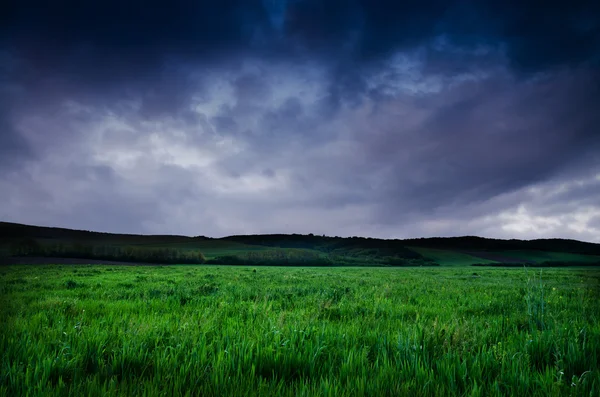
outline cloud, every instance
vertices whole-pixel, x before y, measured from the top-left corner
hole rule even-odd
[[[23,159],[31,157],[33,155],[32,150],[28,142],[12,124],[11,121],[10,116],[6,110],[0,111],[0,170],[11,168],[22,161]]]
[[[596,204],[600,198],[600,179],[596,176],[590,176],[585,179],[560,183],[554,182],[544,184],[527,189],[528,199],[517,207],[504,211],[498,215],[504,236],[518,234],[534,237],[550,238],[557,235],[582,240],[600,242],[599,228],[593,222],[600,214],[600,209]]]
[[[599,117],[594,105],[600,102],[597,5],[578,2],[560,8],[538,7],[536,3],[495,2],[477,3],[362,1],[258,1],[190,2],[181,0],[164,7],[152,2],[141,8],[112,1],[85,5],[67,3],[53,8],[35,1],[15,3],[0,30],[0,189],[0,219],[109,231],[220,235],[237,233],[288,232],[389,237],[471,234],[508,237],[571,236],[598,242],[596,185],[588,181],[600,167]]]
[[[600,232],[600,215],[597,215],[592,217],[587,221],[587,225],[586,225],[589,229],[593,230],[594,235],[598,235]]]

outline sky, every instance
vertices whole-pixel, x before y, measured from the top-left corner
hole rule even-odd
[[[110,232],[223,236],[235,234],[292,233],[391,238],[475,235],[498,238],[569,238],[600,243],[600,2],[573,0],[551,7],[540,1],[256,0],[82,1],[8,0],[0,14],[0,221]]]

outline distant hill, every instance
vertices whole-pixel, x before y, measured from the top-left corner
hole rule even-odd
[[[437,237],[429,238],[422,238],[402,240],[406,245],[424,247],[443,249],[462,250],[500,251],[509,250],[527,250],[554,251],[594,255],[600,255],[600,244],[591,243],[568,239],[546,239],[524,240],[513,239],[507,240],[499,239],[485,238],[474,236],[465,236],[463,237],[455,237],[441,238]]]
[[[0,255],[9,256],[35,255],[39,256],[84,257],[92,259],[133,260],[137,256],[147,262],[152,258],[167,263],[206,263],[225,264],[352,265],[420,266],[427,265],[538,265],[600,265],[600,244],[563,239],[511,240],[494,239],[471,236],[443,238],[439,237],[408,239],[380,239],[360,237],[347,238],[313,235],[287,234],[239,235],[217,238],[200,236],[119,234],[36,226],[5,222],[0,222]]]
[[[10,240],[24,238],[49,239],[88,240],[101,241],[105,240],[126,241],[177,241],[190,238],[186,236],[170,235],[147,235],[125,234],[108,233],[92,231],[67,229],[68,228],[49,227],[28,225],[8,222],[0,222],[0,240]]]

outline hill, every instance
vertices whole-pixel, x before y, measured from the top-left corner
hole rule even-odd
[[[201,236],[120,234],[27,225],[0,221],[0,257],[19,257],[87,258],[91,260],[103,260],[152,263],[203,263],[216,264],[350,266],[356,265],[393,266],[525,265],[533,266],[600,265],[600,244],[562,239],[517,240],[492,239],[472,236],[444,238],[392,239],[380,239],[360,237],[347,238],[296,234],[239,235],[218,238]]]

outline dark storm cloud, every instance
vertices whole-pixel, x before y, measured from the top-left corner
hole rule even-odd
[[[242,51],[253,50],[259,37],[268,37],[271,30],[267,11],[260,0],[242,1],[228,0],[216,2],[180,0],[166,3],[109,1],[100,3],[67,1],[52,4],[44,1],[9,1],[0,31],[0,49],[20,63],[19,68],[12,73],[11,80],[28,90],[29,99],[39,105],[46,97],[52,104],[71,97],[91,105],[117,107],[122,100],[140,101],[141,105],[140,114],[150,118],[176,114],[184,108],[193,92],[199,89],[195,74],[214,66],[219,59],[228,58]],[[202,68],[196,67],[201,60]]]
[[[8,105],[2,108],[2,103],[0,100],[0,169],[9,168],[21,163],[22,160],[29,158],[33,156],[33,149],[26,139],[13,124]]]
[[[510,1],[470,2],[420,1],[306,1],[289,2],[286,18],[286,39],[302,50],[324,59],[330,64],[331,72],[328,108],[334,111],[339,108],[340,102],[358,104],[364,95],[381,95],[381,91],[367,89],[366,76],[381,67],[382,60],[399,51],[420,50],[424,71],[449,76],[460,73],[472,73],[493,68],[506,59],[516,75],[527,77],[540,72],[585,64],[600,66],[600,6],[594,2],[578,1],[548,7],[546,3],[533,1],[522,2]],[[599,85],[600,77],[596,77],[595,83]]]
[[[14,79],[17,70],[20,66],[18,61],[8,53],[0,51],[0,168],[8,167],[12,165],[20,164],[22,160],[32,157],[34,153],[33,149],[27,139],[19,129],[14,120],[14,112],[21,102],[25,102],[25,96],[24,87],[18,84]]]
[[[464,2],[448,11],[447,17],[440,26],[440,30],[448,32],[453,41],[459,44],[469,45],[481,43],[493,45],[499,43],[506,45],[506,51],[514,67],[527,72],[533,72],[550,67],[576,64],[587,61],[599,61],[598,52],[600,44],[600,27],[599,22],[600,6],[597,2],[577,0],[572,2],[556,4],[551,7],[543,1],[506,1]]]
[[[465,84],[437,95],[425,106],[436,109],[431,116],[414,131],[402,131],[402,119],[394,116],[383,123],[391,130],[379,139],[367,135],[364,147],[370,148],[372,159],[369,164],[380,164],[389,169],[389,199],[402,195],[405,204],[426,212],[438,207],[458,203],[464,206],[549,179],[567,167],[590,168],[600,165],[596,155],[600,150],[600,137],[596,127],[600,122],[600,117],[594,109],[596,103],[600,103],[600,91],[588,89],[594,81],[594,76],[574,78],[567,72],[532,84],[504,78]],[[390,221],[394,221],[394,212],[403,215],[403,206],[395,207],[392,201],[383,216]]]
[[[30,83],[44,81],[47,90],[75,90],[96,93],[95,97],[144,96],[146,114],[172,110],[184,103],[195,86],[188,71],[175,66],[198,62],[223,66],[219,60],[227,60],[230,68],[240,56],[251,54],[264,58],[289,59],[317,58],[331,67],[330,97],[335,109],[340,100],[357,103],[366,90],[365,73],[377,66],[378,62],[397,51],[425,48],[425,63],[430,67],[448,73],[497,58],[490,54],[504,51],[515,71],[537,72],[548,68],[599,60],[600,46],[599,6],[593,2],[577,1],[551,7],[534,1],[523,2],[503,1],[479,2],[414,1],[308,0],[272,2],[256,0],[197,1],[179,0],[167,3],[156,1],[147,3],[111,1],[97,3],[68,1],[57,3],[32,0],[10,2],[4,17],[0,45],[24,61],[28,71],[21,78]],[[487,54],[479,53],[466,61],[465,50],[487,47]],[[281,30],[273,17],[281,12]],[[56,81],[69,80],[57,88]]]
[[[261,33],[266,34],[269,28],[267,11],[260,0],[225,0],[216,2],[180,0],[167,2],[155,1],[148,2],[132,1],[126,2],[111,0],[100,2],[63,1],[56,3],[32,0],[9,2],[8,12],[4,14],[3,31],[13,35],[13,44],[30,45],[30,49],[46,52],[65,50],[66,45],[77,45],[82,56],[90,55],[85,51],[94,47],[104,54],[114,53],[126,58],[137,58],[145,61],[156,55],[162,55],[166,52],[180,52],[203,55],[209,52],[229,51],[253,42],[255,34]],[[39,47],[39,38],[44,38],[48,44],[54,44],[56,48],[48,49]]]
[[[597,105],[600,101],[600,3],[577,0],[552,6],[536,1],[488,1],[296,0],[152,1],[58,2],[10,0],[0,19],[0,188],[10,193],[0,198],[0,217],[53,225],[68,219],[66,226],[124,231],[223,234],[249,232],[322,232],[341,235],[370,234],[384,237],[435,234],[545,235],[561,231],[543,226],[588,217],[589,228],[580,225],[568,233],[583,238],[600,240],[593,227],[597,183],[568,184],[600,169],[600,138]],[[543,198],[529,189],[551,190],[564,185],[564,191]],[[517,221],[520,215],[539,225],[529,230]],[[508,228],[498,233],[500,219]]]
[[[428,43],[434,37],[443,36],[453,45],[469,48],[481,45],[495,47],[503,44],[514,67],[529,72],[556,66],[570,65],[592,60],[597,62],[600,48],[600,5],[596,2],[578,0],[567,3],[555,4],[551,7],[540,1],[488,1],[484,2],[410,1],[397,2],[392,0],[356,1],[305,1],[291,2],[287,10],[286,33],[306,48],[323,49],[336,52],[346,50],[350,52],[352,58],[362,60],[373,60],[397,50],[412,48]]]
[[[131,63],[140,69],[161,63],[166,55],[189,57],[211,57],[249,51],[287,57],[292,49],[321,56],[347,54],[339,60],[373,61],[396,51],[429,43],[433,37],[443,36],[456,46],[504,45],[515,67],[536,71],[554,65],[568,65],[598,59],[600,6],[595,2],[577,0],[549,7],[545,2],[529,1],[450,2],[438,0],[423,1],[365,0],[283,0],[279,3],[256,0],[195,1],[179,0],[168,2],[124,2],[112,0],[98,3],[69,1],[51,3],[35,0],[9,2],[3,21],[4,45],[34,59],[48,71],[64,67],[67,61],[83,66],[82,74],[91,69],[100,78],[115,78],[114,73],[124,72],[131,78]],[[283,31],[278,35],[278,25],[273,18],[275,12],[282,12]]]

